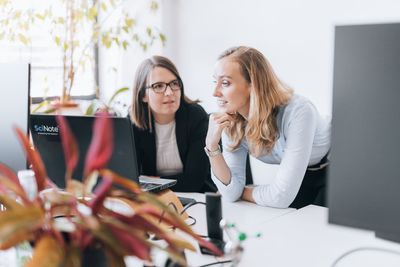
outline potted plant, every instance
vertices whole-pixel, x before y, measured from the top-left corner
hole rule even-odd
[[[47,176],[45,167],[38,152],[32,149],[28,139],[20,129],[16,130],[34,172],[38,193],[33,199],[28,198],[16,175],[6,165],[0,164],[0,202],[6,209],[0,212],[0,249],[7,249],[25,241],[31,242],[34,248],[32,257],[25,266],[63,266],[67,267],[80,266],[85,252],[100,248],[109,266],[125,266],[124,257],[132,255],[151,263],[151,249],[156,247],[165,251],[177,262],[185,266],[185,261],[180,252],[184,249],[195,249],[189,242],[167,227],[171,226],[184,232],[217,254],[222,254],[217,248],[194,233],[174,211],[158,200],[156,196],[142,191],[137,184],[118,175],[105,167],[112,154],[112,140],[111,122],[106,115],[102,114],[95,121],[92,141],[85,160],[85,177],[81,183],[71,177],[78,160],[78,146],[64,118],[58,117],[59,126],[67,168],[65,176],[67,186],[65,191],[59,190]],[[128,214],[115,211],[108,206],[109,201],[122,201],[126,199],[134,206],[133,212]],[[167,246],[163,247],[148,238],[152,235],[164,240]],[[114,189],[113,185],[118,185],[120,189]],[[99,184],[93,189],[96,182]]]
[[[117,19],[113,18],[115,11],[129,1],[119,0],[58,0],[43,9],[26,8],[25,6],[19,6],[11,0],[2,0],[0,4],[0,13],[2,17],[0,21],[0,40],[6,39],[9,41],[19,43],[25,46],[29,46],[33,43],[31,34],[35,28],[49,28],[49,35],[54,43],[61,51],[62,63],[62,86],[58,100],[43,102],[47,105],[52,105],[46,111],[64,107],[76,106],[75,102],[71,100],[71,91],[74,87],[77,75],[81,70],[91,68],[97,70],[97,57],[91,52],[101,47],[108,49],[114,47],[125,50],[132,44],[136,43],[145,51],[157,41],[165,44],[165,37],[155,26],[140,26],[137,20],[126,11],[122,10],[121,14]],[[157,12],[159,5],[155,0],[149,0],[149,12]]]
[[[115,91],[112,95],[107,103],[104,102],[100,100],[93,100],[86,109],[85,114],[86,115],[91,116],[89,115],[94,115],[99,112],[105,112],[113,114],[115,116],[125,116],[128,114],[122,114],[122,112],[126,111],[126,104],[122,104],[122,108],[125,110],[118,110],[117,107],[118,103],[121,106],[120,102],[116,100],[117,97],[124,93],[128,91],[130,89],[127,87],[122,87]]]

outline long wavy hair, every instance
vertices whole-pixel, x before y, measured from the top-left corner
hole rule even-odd
[[[181,91],[180,108],[183,103],[191,104],[200,102],[196,100],[194,101],[185,96],[184,91],[184,86],[182,80],[176,67],[172,62],[172,61],[165,57],[156,55],[144,60],[139,66],[136,71],[133,86],[133,98],[130,112],[131,120],[138,128],[152,131],[152,116],[150,108],[149,104],[142,101],[145,95],[148,78],[152,70],[157,67],[161,67],[166,69],[170,71],[177,79],[181,85]]]
[[[277,117],[278,108],[288,103],[293,94],[293,90],[279,80],[268,61],[261,52],[253,48],[244,46],[239,46],[226,49],[218,58],[218,60],[228,57],[240,65],[241,74],[251,85],[249,111],[247,120],[239,114],[235,114],[235,119],[232,126],[226,129],[225,133],[233,140],[229,147],[233,150],[238,148],[241,140],[245,137],[249,145],[249,150],[252,155],[257,156],[270,153],[279,137],[279,132],[277,124]]]

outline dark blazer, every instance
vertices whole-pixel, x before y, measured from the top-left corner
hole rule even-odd
[[[183,172],[175,175],[164,177],[165,178],[177,179],[176,185],[172,187],[172,191],[183,192],[215,192],[216,188],[211,179],[210,174],[210,167],[209,160],[204,151],[205,142],[208,126],[208,115],[200,105],[196,104],[190,104],[182,103],[175,116],[176,126],[176,138],[180,157],[183,164]],[[148,130],[144,130],[137,128],[133,123],[132,125],[135,137],[136,150],[140,174],[151,176],[161,176],[157,173],[156,164],[156,148],[155,133]]]

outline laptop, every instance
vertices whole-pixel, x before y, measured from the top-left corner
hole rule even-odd
[[[108,164],[107,168],[117,173],[122,176],[132,180],[139,184],[144,191],[158,192],[176,184],[176,180],[168,179],[151,178],[139,175],[139,170],[132,127],[129,118],[123,117],[110,117],[113,126],[114,136],[114,148],[112,156]],[[39,152],[46,167],[49,178],[60,188],[65,188],[65,171],[66,169],[63,150],[55,115],[30,114],[30,129],[34,146]],[[72,177],[78,180],[82,180],[85,159],[92,137],[92,127],[96,117],[90,116],[82,116],[62,115],[67,121],[77,141],[79,150],[79,158],[77,166]]]

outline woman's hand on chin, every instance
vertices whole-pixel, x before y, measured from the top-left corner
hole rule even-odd
[[[231,114],[225,113],[214,113],[210,115],[208,130],[206,140],[206,146],[208,150],[213,151],[217,149],[218,148],[218,144],[221,138],[222,132],[225,128],[231,126],[231,125],[233,121],[233,117]]]

